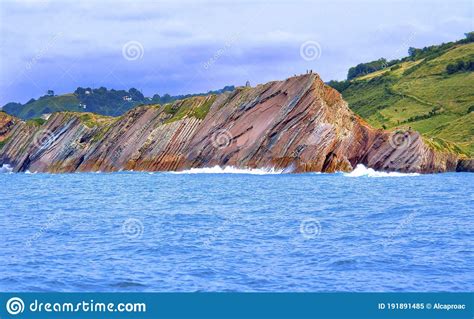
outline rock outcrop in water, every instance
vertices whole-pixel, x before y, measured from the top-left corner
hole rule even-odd
[[[199,96],[161,106],[140,106],[117,118],[106,117],[87,113],[55,113],[43,124],[35,122],[25,122],[2,113],[0,117],[0,165],[8,164],[16,171],[64,172],[85,171],[108,171],[129,170],[152,171],[182,170],[195,167],[228,166],[251,168],[275,167],[294,172],[320,171],[324,172],[349,171],[360,163],[377,170],[426,173],[433,172],[455,171],[459,164],[457,155],[434,150],[425,144],[419,133],[413,131],[391,132],[374,129],[353,113],[337,91],[324,84],[317,74],[307,74],[252,87],[243,87],[219,95]]]

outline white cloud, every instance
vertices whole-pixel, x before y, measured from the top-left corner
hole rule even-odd
[[[469,0],[450,5],[443,2],[373,1],[339,1],[325,2],[303,1],[256,1],[117,1],[5,1],[1,3],[0,89],[3,94],[0,98],[0,105],[12,100],[25,101],[49,88],[59,92],[70,92],[78,85],[100,85],[121,88],[125,85],[140,87],[147,93],[185,93],[215,89],[227,84],[240,84],[247,79],[254,83],[286,77],[310,69],[320,73],[325,80],[344,77],[349,67],[358,63],[381,57],[395,58],[405,55],[408,46],[418,47],[461,38],[464,32],[472,31],[472,5]],[[308,40],[317,41],[322,47],[321,59],[310,62],[301,59],[299,52],[300,44]],[[143,59],[131,62],[121,58],[122,46],[131,40],[139,41],[144,47]],[[210,70],[202,73],[202,65],[225,47],[224,53]],[[40,55],[26,77],[21,74],[28,62]],[[62,34],[51,46],[46,44],[58,33]]]

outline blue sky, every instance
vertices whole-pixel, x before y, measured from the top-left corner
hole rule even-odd
[[[4,1],[0,1],[0,50],[0,105],[13,101],[22,102],[44,95],[49,88],[58,94],[74,91],[77,86],[104,87],[118,89],[139,88],[147,97],[157,93],[181,94],[203,92],[229,85],[243,85],[248,80],[253,84],[282,79],[313,69],[326,81],[333,79],[344,79],[350,66],[382,57],[390,59],[405,56],[409,46],[420,47],[463,38],[463,33],[474,30],[474,1],[463,1],[109,1]]]

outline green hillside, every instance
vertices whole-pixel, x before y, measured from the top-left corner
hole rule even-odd
[[[410,48],[410,56],[400,60],[386,62],[382,61],[382,67],[378,67],[378,61],[371,62],[369,72],[363,64],[351,69],[350,74],[353,78],[349,80],[340,82],[332,81],[329,84],[338,89],[354,111],[364,118],[373,126],[386,129],[405,128],[409,127],[420,132],[428,142],[434,145],[451,145],[450,149],[455,149],[470,156],[474,155],[474,44],[473,39],[474,33],[466,34],[466,38],[460,41],[419,49]]]
[[[228,91],[232,91],[236,88],[233,86],[227,86],[222,89],[205,93],[171,96],[168,94],[161,96],[157,94],[150,98],[144,96],[141,92],[134,88],[127,91],[110,89],[103,87],[95,89],[78,87],[73,93],[61,95],[54,95],[54,91],[48,91],[48,94],[37,99],[32,99],[25,104],[15,103],[8,103],[1,109],[11,115],[26,119],[38,118],[45,114],[61,111],[96,113],[101,115],[112,116],[118,116],[139,105],[145,105],[164,104],[194,96],[200,96],[216,94]]]
[[[4,106],[3,110],[12,115],[25,119],[29,119],[41,116],[43,114],[66,110],[75,111],[80,111],[79,101],[80,102],[76,96],[72,94],[65,94],[67,95],[55,96],[45,96],[37,100],[33,100],[28,103],[23,105],[16,103],[10,103]]]

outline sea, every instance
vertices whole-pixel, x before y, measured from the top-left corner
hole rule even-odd
[[[249,170],[215,167],[178,172],[136,172],[55,174],[33,173],[12,173],[10,167],[4,165],[0,171],[0,291],[53,292],[312,292],[447,292],[473,291],[474,285],[474,173],[410,174],[377,172],[359,165],[352,173],[324,173],[288,174],[272,169]]]

